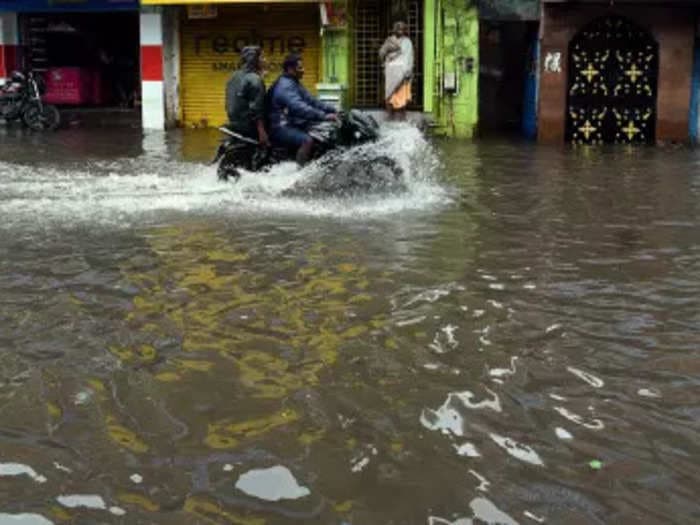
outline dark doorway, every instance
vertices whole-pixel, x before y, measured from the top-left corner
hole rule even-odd
[[[412,110],[421,110],[423,105],[423,0],[356,0],[354,9],[353,60],[353,105],[360,108],[375,108],[384,107],[384,82],[382,68],[378,56],[379,49],[395,21],[406,21],[409,26],[409,34],[414,47],[415,57],[414,76],[412,84],[413,101],[408,108]]]
[[[112,107],[133,108],[138,103],[140,87],[140,55],[139,20],[138,12],[88,12],[82,13],[34,13],[22,15],[20,19],[23,66],[44,74],[47,82],[47,97],[56,97],[49,102],[59,105],[78,107]]]
[[[525,21],[480,21],[479,40],[480,69],[479,74],[479,136],[506,135],[522,135],[523,122],[526,100],[526,85],[529,75],[535,68],[533,61],[535,55],[533,47],[537,43],[538,23]]]
[[[624,18],[615,16],[597,19],[580,31],[569,45],[569,66],[567,120],[566,132],[567,140],[575,144],[652,144],[655,140],[657,86],[658,74],[658,44],[650,33]]]

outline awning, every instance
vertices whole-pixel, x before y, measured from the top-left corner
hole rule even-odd
[[[139,0],[0,0],[0,11],[19,12],[75,12],[98,11],[126,11],[137,10],[139,7]]]

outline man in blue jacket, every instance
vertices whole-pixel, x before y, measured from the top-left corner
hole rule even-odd
[[[314,97],[302,86],[300,82],[304,72],[303,64],[300,56],[296,54],[290,54],[283,63],[283,73],[269,90],[268,97],[268,113],[270,136],[273,143],[297,150],[296,161],[303,166],[311,157],[314,145],[313,139],[307,133],[308,128],[313,124],[325,120],[337,120],[336,110],[331,106],[323,103]]]

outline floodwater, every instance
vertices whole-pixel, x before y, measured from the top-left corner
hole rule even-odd
[[[407,193],[351,199],[303,200],[280,197],[280,192],[305,174],[286,164],[265,177],[246,177],[237,185],[220,184],[206,162],[217,140],[215,133],[193,132],[141,136],[135,132],[66,130],[50,135],[0,133],[0,524],[286,524],[389,525],[698,523],[700,512],[700,153],[687,149],[571,150],[512,143],[426,142],[415,129],[389,128],[377,149],[390,152],[407,169]]]

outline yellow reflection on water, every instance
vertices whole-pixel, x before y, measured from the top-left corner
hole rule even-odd
[[[125,364],[147,366],[166,399],[169,389],[216,390],[216,385],[234,385],[236,401],[230,408],[217,406],[214,417],[203,423],[185,406],[172,407],[177,417],[193,425],[192,434],[203,436],[202,444],[214,449],[230,449],[302,419],[301,414],[281,404],[295,392],[319,384],[325,372],[337,362],[340,350],[346,343],[363,338],[386,324],[382,314],[358,315],[350,312],[371,304],[376,298],[370,293],[366,269],[357,263],[350,248],[346,254],[332,253],[319,242],[295,256],[262,260],[234,241],[216,234],[208,226],[189,226],[181,228],[171,226],[150,231],[146,239],[156,260],[136,261],[122,270],[128,281],[139,288],[127,320],[133,332],[154,338],[178,338],[180,351],[162,350],[156,345],[111,346],[109,351]],[[113,439],[136,452],[148,446],[120,426]],[[323,437],[323,428],[302,434],[296,442],[307,445]]]

